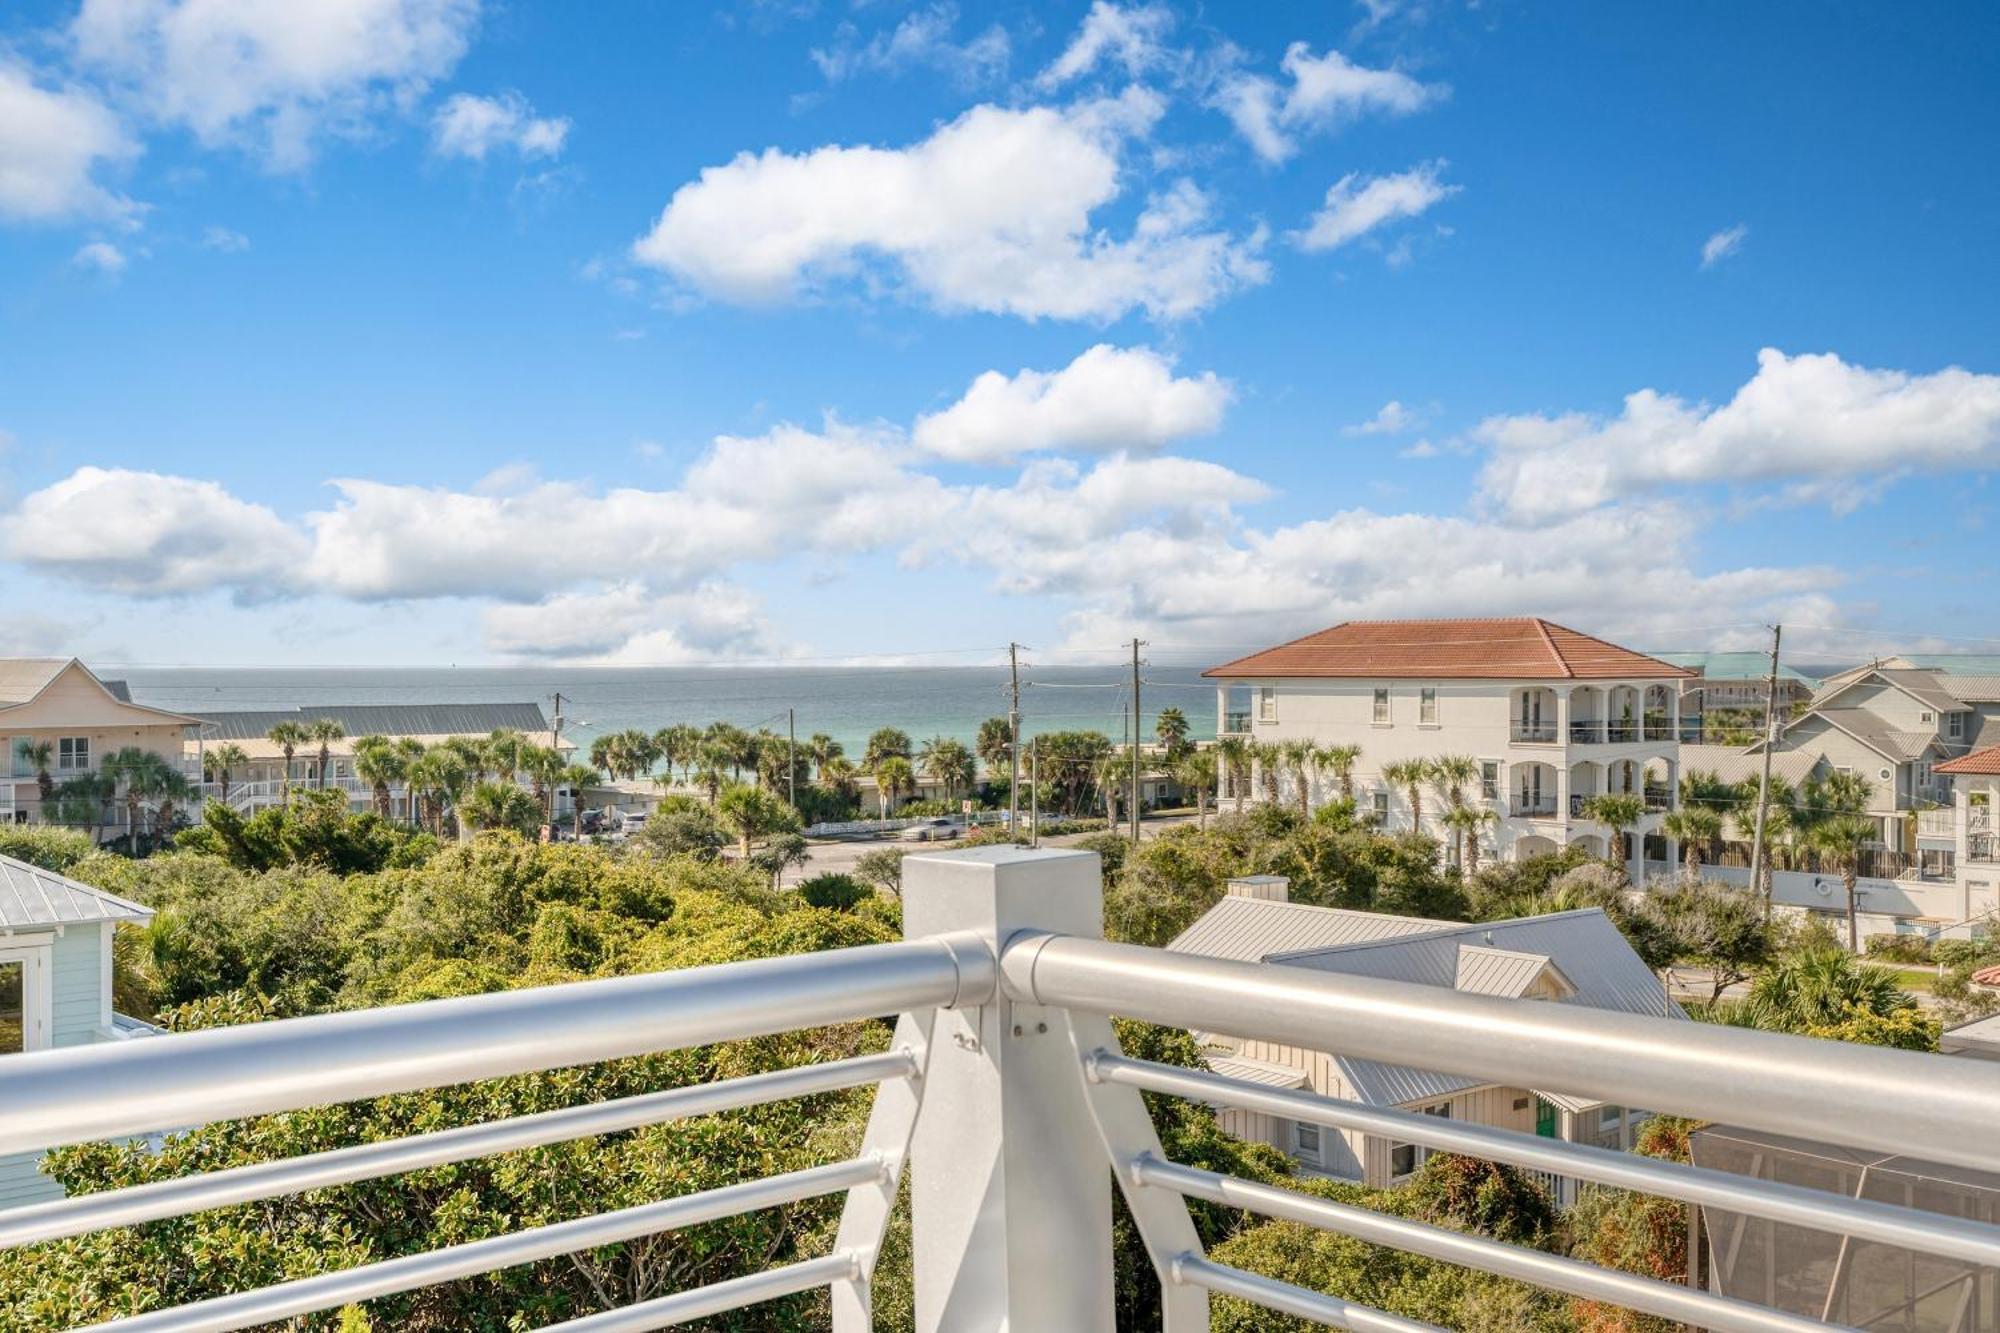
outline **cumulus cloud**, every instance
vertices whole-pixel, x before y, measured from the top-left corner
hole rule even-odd
[[[1407,407],[1399,401],[1393,399],[1386,402],[1369,421],[1348,425],[1343,432],[1350,435],[1388,435],[1406,433],[1420,427],[1429,416],[1427,412]]]
[[[1174,25],[1174,15],[1166,6],[1155,4],[1123,6],[1107,0],[1095,0],[1074,37],[1061,54],[1036,77],[1036,85],[1045,91],[1055,89],[1104,65],[1114,66],[1133,79],[1169,61],[1171,55],[1164,42]]]
[[[77,267],[113,276],[123,271],[127,264],[127,257],[118,247],[107,242],[98,241],[88,243],[79,248],[72,257],[72,264]]]
[[[714,298],[745,303],[779,302],[816,285],[858,276],[881,277],[940,309],[1107,321],[1138,307],[1161,319],[1191,315],[1267,275],[1258,232],[1240,239],[1210,225],[1210,200],[1189,181],[1179,181],[1149,199],[1128,236],[1117,237],[1092,224],[1092,213],[1121,196],[1121,149],[1149,131],[1165,108],[1157,95],[1133,88],[1120,98],[1085,102],[1069,108],[978,106],[906,149],[830,146],[795,155],[771,148],[706,170],[676,192],[649,233],[633,244],[633,257]]]
[[[210,226],[204,230],[202,245],[206,248],[224,253],[238,253],[249,250],[251,243],[249,237],[243,233],[226,227]]]
[[[142,596],[195,593],[226,585],[248,599],[292,590],[309,547],[302,535],[268,508],[236,498],[217,483],[141,471],[84,466],[59,482],[26,496],[1,528],[7,556],[23,565],[114,592]]]
[[[122,163],[138,153],[137,145],[125,133],[114,114],[95,97],[77,90],[41,87],[29,70],[0,56],[0,220],[51,222],[77,218],[113,220],[129,217],[137,211],[136,204],[99,184],[95,175],[101,167]]]
[[[1444,84],[1427,84],[1395,69],[1375,69],[1355,64],[1335,48],[1315,57],[1306,42],[1293,42],[1280,63],[1286,85],[1266,75],[1239,69],[1226,74],[1218,83],[1211,101],[1227,115],[1257,156],[1270,163],[1281,163],[1297,153],[1301,134],[1330,131],[1370,113],[1394,116],[1413,114],[1446,97],[1449,90]]]
[[[1701,248],[1701,268],[1708,269],[1723,259],[1734,255],[1740,251],[1747,237],[1749,227],[1745,224],[1739,224],[1713,234],[1706,240]]]
[[[1024,369],[1012,376],[989,370],[975,379],[963,397],[943,411],[918,418],[911,435],[919,448],[942,457],[969,462],[1004,462],[1022,453],[1046,450],[1073,450],[1090,453],[1155,452],[1176,440],[1217,430],[1233,393],[1230,384],[1210,371],[1194,377],[1175,377],[1171,361],[1148,348],[1123,349],[1098,343],[1058,372]]]
[[[273,169],[296,170],[307,164],[321,135],[361,133],[383,108],[408,108],[462,57],[480,9],[477,0],[114,0],[85,0],[68,33],[81,65],[117,83],[139,108],[162,123],[185,126],[207,145],[234,144],[258,150]]]
[[[936,4],[905,16],[894,28],[880,31],[863,43],[853,23],[842,23],[831,46],[813,49],[810,57],[829,83],[838,83],[865,73],[898,74],[914,66],[937,69],[963,84],[974,85],[1004,77],[1011,57],[1011,41],[1005,29],[995,24],[962,43],[953,34],[959,13],[953,4]]]
[[[1440,178],[1446,163],[1439,159],[1393,175],[1372,177],[1349,173],[1328,189],[1322,208],[1313,214],[1304,230],[1294,235],[1295,243],[1308,252],[1329,250],[1349,244],[1376,229],[1400,219],[1414,217],[1461,190],[1459,186],[1445,184]]]
[[[1769,347],[1758,354],[1758,371],[1727,403],[1715,408],[1648,388],[1630,394],[1616,418],[1585,414],[1497,416],[1482,422],[1473,436],[1493,450],[1480,482],[1486,500],[1517,520],[1545,521],[1660,488],[1718,483],[1793,482],[1792,499],[1856,497],[1852,483],[1889,479],[1907,472],[1988,469],[2000,464],[2000,375],[1976,374],[1954,366],[1928,375],[1863,368],[1831,354],[1789,356]]]
[[[488,648],[505,655],[618,665],[674,665],[746,658],[766,659],[786,655],[786,648],[755,597],[742,587],[723,582],[706,582],[687,592],[659,593],[636,581],[619,581],[594,590],[561,594],[534,605],[501,605],[488,608],[481,619]]]
[[[528,101],[516,92],[506,92],[495,98],[462,93],[452,96],[438,110],[432,120],[433,150],[439,155],[481,161],[498,149],[511,149],[524,158],[554,157],[561,152],[572,123],[565,117],[537,117]]]

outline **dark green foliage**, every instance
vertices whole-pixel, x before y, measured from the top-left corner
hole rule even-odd
[[[899,893],[901,885],[901,863],[907,852],[900,848],[885,847],[872,850],[862,855],[856,862],[854,869],[855,876],[880,890],[890,893]]]
[[[203,823],[185,830],[176,838],[176,848],[218,857],[238,869],[256,871],[303,866],[344,874],[369,874],[383,869],[418,865],[437,849],[437,839],[369,813],[351,814],[343,792],[300,790],[288,805],[269,807],[249,817],[217,800],[205,803]]]
[[[0,854],[58,873],[67,873],[80,862],[96,853],[95,843],[87,834],[75,830],[49,825],[24,825],[0,824]]]
[[[873,891],[868,885],[849,875],[830,873],[811,877],[798,884],[796,890],[800,898],[812,906],[829,910],[845,912],[851,911],[865,898],[872,896]]]
[[[1400,1194],[1407,1216],[1431,1223],[1479,1233],[1512,1243],[1542,1247],[1559,1231],[1559,1212],[1546,1192],[1532,1179],[1512,1167],[1454,1154],[1433,1152]]]
[[[645,826],[632,840],[632,846],[656,858],[679,856],[710,863],[719,859],[727,838],[715,815],[705,804],[683,797],[671,808],[665,801],[649,817]]]

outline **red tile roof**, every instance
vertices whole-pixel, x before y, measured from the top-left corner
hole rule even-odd
[[[1492,678],[1518,679],[1689,678],[1696,673],[1538,618],[1509,618],[1376,621],[1351,621],[1205,671],[1208,677]]]
[[[1937,764],[1933,771],[1950,775],[2000,775],[2000,744],[1971,752],[1956,759]]]

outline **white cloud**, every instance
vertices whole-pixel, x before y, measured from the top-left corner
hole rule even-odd
[[[1120,151],[1128,140],[1147,133],[1164,109],[1157,95],[1132,88],[1122,98],[1081,103],[1067,109],[978,106],[906,149],[830,146],[797,155],[772,149],[708,169],[676,192],[651,231],[633,245],[633,257],[712,297],[744,303],[775,302],[833,280],[878,277],[947,311],[973,310],[1035,318],[1110,320],[1138,307],[1161,319],[1188,316],[1267,276],[1260,232],[1240,239],[1209,227],[1210,201],[1190,181],[1179,181],[1148,200],[1130,234],[1120,239],[1092,225],[1091,213],[1121,196]]]
[[[79,63],[117,82],[146,113],[163,123],[187,126],[205,145],[236,144],[254,148],[276,170],[297,170],[309,162],[321,135],[362,133],[382,108],[408,109],[462,57],[478,14],[480,0],[85,0],[69,34]]]
[[[1011,42],[1005,29],[996,24],[961,44],[952,35],[958,16],[956,6],[939,3],[906,15],[894,28],[880,31],[864,43],[851,22],[842,24],[831,47],[812,49],[811,58],[829,83],[838,83],[864,73],[896,74],[915,65],[936,68],[967,86],[1004,78],[1011,56]]]
[[[553,157],[561,153],[572,122],[565,118],[535,117],[532,106],[519,93],[507,92],[493,98],[461,93],[449,98],[433,117],[433,149],[438,155],[482,161],[497,149],[510,148],[525,158]]]
[[[1330,131],[1371,112],[1387,115],[1408,115],[1428,107],[1449,94],[1444,84],[1427,84],[1395,69],[1373,69],[1355,64],[1334,48],[1316,58],[1306,42],[1294,42],[1283,57],[1280,68],[1290,81],[1285,87],[1268,76],[1242,70],[1229,72],[1219,81],[1211,101],[1228,116],[1259,158],[1276,164],[1296,154],[1301,134]]]
[[[218,226],[211,226],[205,229],[202,243],[205,248],[225,253],[238,253],[249,250],[251,244],[250,239],[247,235],[229,228]]]
[[[61,481],[26,496],[1,528],[8,556],[19,563],[121,594],[151,596],[198,592],[227,585],[249,599],[292,589],[308,547],[302,536],[268,508],[240,500],[215,483],[147,472],[84,466]]]
[[[126,135],[113,113],[94,97],[77,89],[54,90],[40,86],[28,69],[0,58],[0,219],[35,222],[59,221],[77,217],[108,220],[128,218],[138,210],[134,203],[99,184],[94,175],[101,166],[120,164],[137,155],[137,145]]]
[[[1757,373],[1720,407],[1697,404],[1648,388],[1629,395],[1619,416],[1607,419],[1584,414],[1500,416],[1484,421],[1474,435],[1494,452],[1480,479],[1484,496],[1517,520],[1541,521],[1668,486],[1785,481],[1807,484],[1790,495],[1794,501],[1828,497],[1827,483],[1886,479],[1910,471],[1977,470],[2000,466],[2000,375],[1976,374],[1956,367],[1920,375],[1854,366],[1831,354],[1790,356],[1769,348],[1759,351]]]
[[[1344,433],[1351,435],[1377,435],[1406,433],[1422,425],[1430,414],[1420,410],[1409,408],[1399,401],[1392,399],[1385,403],[1370,420],[1344,427]]]
[[[1170,361],[1147,348],[1122,349],[1098,343],[1057,372],[1024,369],[1010,377],[994,370],[980,374],[957,402],[942,411],[920,417],[911,432],[916,446],[939,456],[967,462],[1005,462],[1022,453],[1044,450],[1074,450],[1092,453],[1155,452],[1175,440],[1216,431],[1233,393],[1230,384],[1209,371],[1197,377],[1175,378]]]
[[[93,270],[108,275],[115,275],[123,271],[128,261],[123,252],[114,245],[107,242],[98,241],[85,244],[76,251],[71,261],[76,267]]]
[[[1293,237],[1298,245],[1308,251],[1323,251],[1349,244],[1377,228],[1400,219],[1416,216],[1460,191],[1461,187],[1443,183],[1439,177],[1446,164],[1440,159],[1391,176],[1368,177],[1349,172],[1327,191],[1323,207],[1310,218],[1307,227]]]
[[[657,593],[638,581],[619,581],[591,591],[559,594],[535,605],[501,605],[488,608],[481,617],[488,648],[512,657],[584,661],[610,665],[666,665],[748,658],[764,659],[786,655],[784,645],[753,594],[733,584],[708,581],[685,593]]]
[[[1418,440],[1398,452],[1398,457],[1405,459],[1426,459],[1438,456],[1442,451],[1438,445],[1426,438]]]
[[[1056,59],[1036,77],[1036,85],[1048,91],[1092,72],[1101,62],[1116,65],[1127,77],[1137,77],[1169,61],[1170,55],[1163,41],[1174,25],[1174,15],[1165,5],[1151,4],[1124,6],[1105,0],[1094,0],[1074,39]]]
[[[1708,269],[1723,259],[1739,253],[1749,232],[1748,224],[1739,224],[1713,234],[1705,241],[1701,249],[1701,268]]]

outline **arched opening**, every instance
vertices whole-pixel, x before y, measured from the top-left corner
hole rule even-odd
[[[1675,739],[1675,691],[1669,686],[1656,684],[1646,687],[1643,700],[1643,736],[1646,741],[1664,741]]]
[[[1541,855],[1551,854],[1559,850],[1558,845],[1550,838],[1537,834],[1528,834],[1516,838],[1511,846],[1511,856],[1513,860],[1518,861]]]
[[[1571,744],[1596,744],[1605,741],[1605,731],[1607,700],[1603,690],[1594,686],[1581,686],[1571,689],[1568,698],[1568,739]]]
[[[1602,794],[1605,790],[1604,767],[1595,761],[1586,760],[1571,766],[1569,780],[1569,817],[1574,818],[1581,817],[1582,807],[1590,798]]]
[[[1559,706],[1557,693],[1549,687],[1526,687],[1513,692],[1511,738],[1518,743],[1554,743],[1558,740]]]
[[[1636,742],[1642,737],[1640,718],[1642,703],[1638,689],[1631,686],[1616,686],[1609,691],[1606,734],[1607,740],[1613,743]]]
[[[1583,849],[1586,854],[1594,859],[1605,859],[1607,849],[1605,839],[1595,834],[1582,834],[1571,838],[1569,846]]]
[[[1539,762],[1515,763],[1510,766],[1510,814],[1517,818],[1554,816],[1558,808],[1558,771],[1551,765]]]

